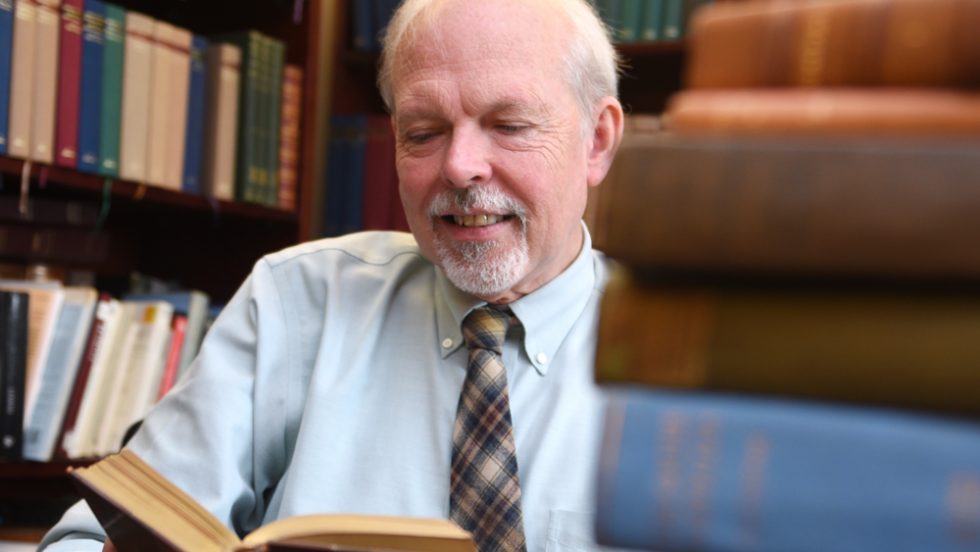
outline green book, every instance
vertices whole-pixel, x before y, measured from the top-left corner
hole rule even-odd
[[[240,201],[256,202],[261,196],[262,168],[261,163],[260,98],[262,86],[262,36],[256,31],[248,31],[216,36],[215,41],[229,43],[239,47],[242,54],[238,114],[238,134],[236,138],[235,187],[235,200]]]
[[[665,40],[679,40],[682,35],[683,4],[685,0],[665,0],[663,16],[663,27],[662,38]]]
[[[104,176],[117,177],[119,172],[119,160],[122,92],[126,12],[124,8],[111,4],[105,4],[105,20],[103,50],[103,73],[101,105],[99,165],[99,172]]]
[[[268,111],[269,115],[268,126],[269,132],[267,142],[267,185],[264,204],[274,207],[278,205],[280,132],[283,77],[286,50],[285,45],[282,41],[266,37],[269,55],[269,66],[268,88],[269,92]]]
[[[619,18],[619,29],[617,35],[618,42],[623,43],[633,43],[639,41],[639,36],[641,17],[643,8],[644,0],[621,0]]]
[[[665,0],[646,0],[642,2],[643,8],[640,18],[640,23],[639,40],[647,42],[662,40],[663,38],[662,32],[664,7]]]

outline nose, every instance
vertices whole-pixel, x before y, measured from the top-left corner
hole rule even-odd
[[[453,129],[452,136],[443,163],[443,175],[448,184],[453,187],[464,188],[474,185],[487,182],[490,178],[492,170],[489,160],[491,145],[486,135],[476,126],[462,125]]]

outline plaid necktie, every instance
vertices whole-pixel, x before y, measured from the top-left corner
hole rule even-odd
[[[502,346],[510,321],[516,322],[511,313],[485,307],[472,311],[463,322],[463,335],[469,351],[468,370],[459,401],[453,433],[453,444],[449,518],[471,533],[481,552],[492,550],[526,551],[520,502],[521,496],[518,475],[518,468],[511,422],[506,374],[501,357]]]

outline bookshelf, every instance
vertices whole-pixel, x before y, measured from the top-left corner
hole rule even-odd
[[[261,255],[315,237],[314,206],[322,168],[324,96],[330,97],[323,86],[332,64],[325,61],[340,3],[335,0],[208,0],[193,3],[179,0],[119,0],[112,3],[205,35],[254,29],[285,42],[287,63],[302,66],[303,72],[296,209],[292,211],[251,203],[221,200],[121,179],[105,177],[53,165],[32,162],[28,172],[28,215],[20,212],[23,197],[21,183],[25,160],[0,155],[0,266],[22,266],[38,263],[65,270],[81,270],[95,275],[97,287],[115,294],[123,291],[130,273],[137,272],[205,291],[216,304],[227,301]],[[47,463],[23,462],[0,462],[0,540],[37,539],[76,497],[64,473],[69,465],[83,465],[89,462]]]

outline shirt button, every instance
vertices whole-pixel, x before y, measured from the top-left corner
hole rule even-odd
[[[539,364],[546,364],[548,361],[548,357],[545,353],[541,352],[540,352],[536,355],[536,359]]]
[[[452,347],[453,345],[453,340],[450,338],[445,338],[442,342],[442,346],[444,349],[448,349]]]

